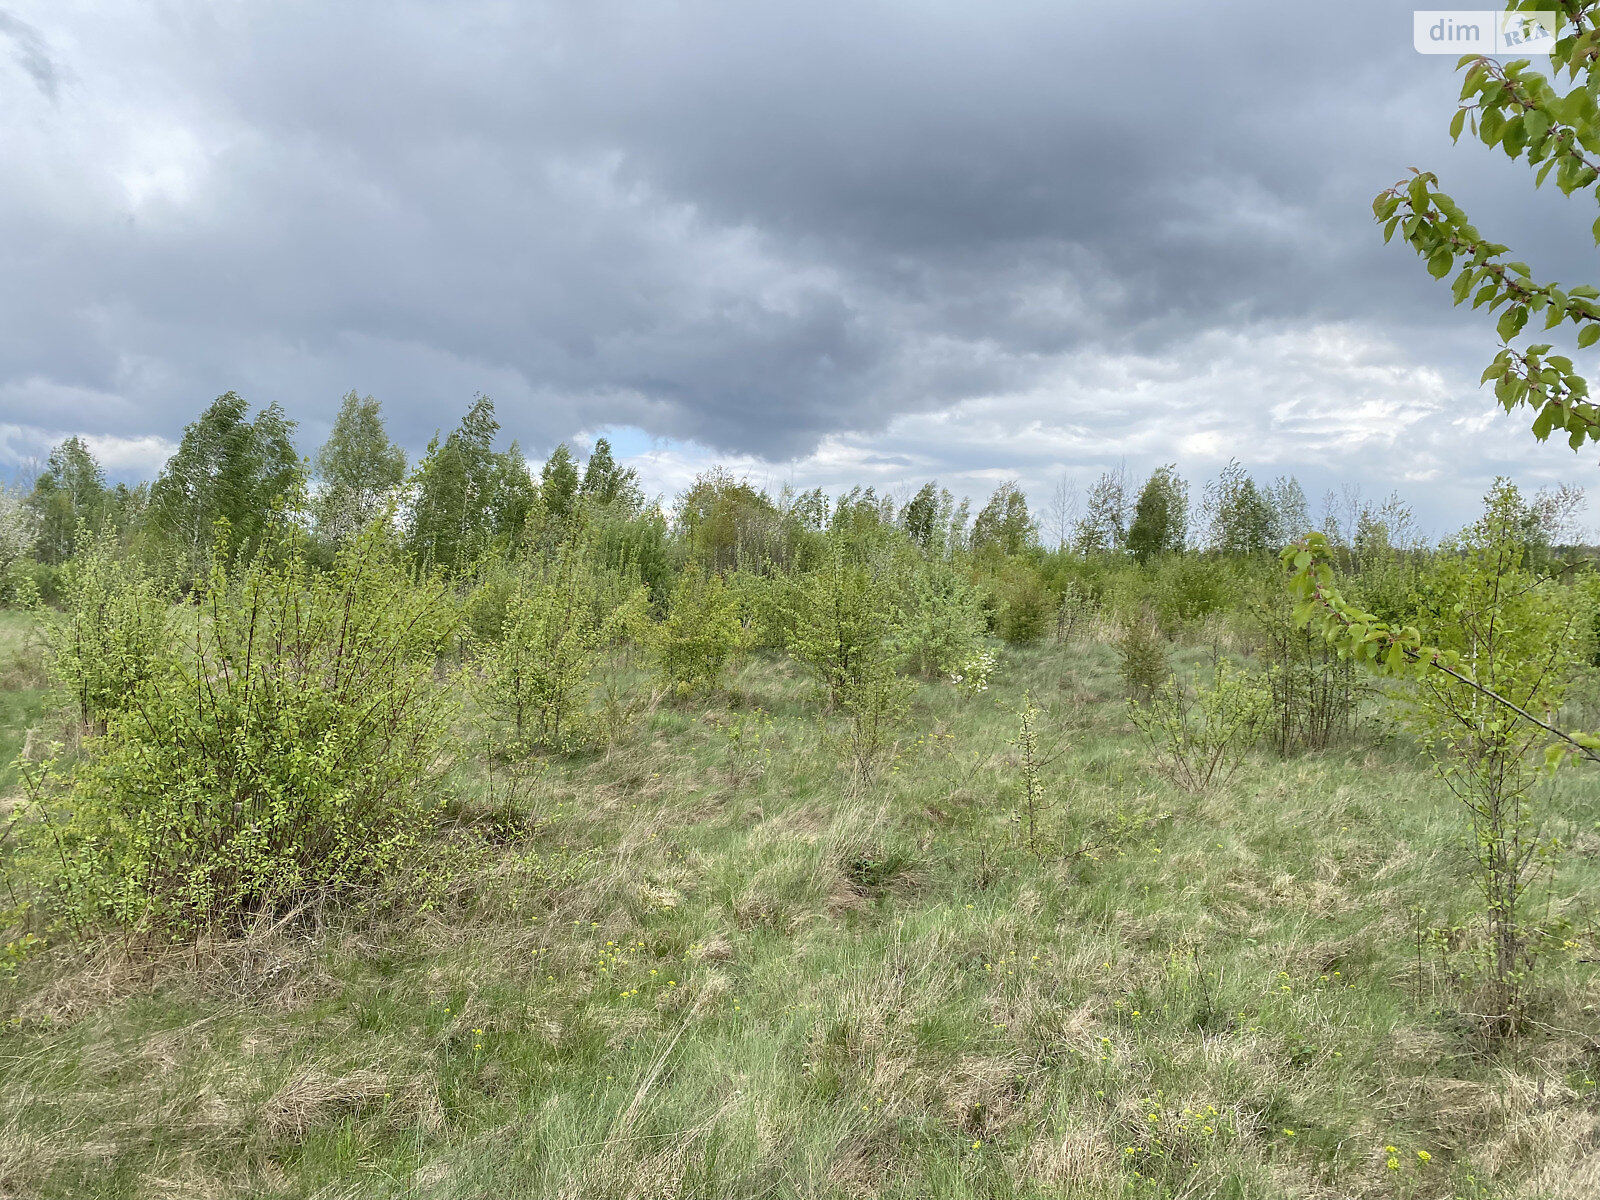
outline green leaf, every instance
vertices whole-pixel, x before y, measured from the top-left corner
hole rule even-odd
[[[1508,342],[1520,332],[1526,321],[1526,309],[1520,306],[1514,306],[1506,310],[1501,316],[1497,324],[1497,331],[1502,341]]]
[[[1512,159],[1519,157],[1527,142],[1525,117],[1517,116],[1507,122],[1501,140],[1502,147],[1507,156]]]
[[[1428,264],[1428,271],[1433,278],[1441,278],[1450,271],[1454,257],[1449,247],[1440,247],[1430,258]]]
[[[1577,339],[1578,348],[1587,348],[1600,338],[1600,324],[1588,324],[1582,328]]]
[[[1458,140],[1463,130],[1467,113],[1466,109],[1462,108],[1457,110],[1450,123],[1449,132],[1453,141]]]

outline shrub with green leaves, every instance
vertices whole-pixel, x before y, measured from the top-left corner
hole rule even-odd
[[[1029,562],[1013,561],[1007,564],[995,586],[994,628],[996,633],[1010,645],[1028,645],[1038,642],[1050,628],[1057,612],[1058,598]]]
[[[792,584],[790,599],[792,630],[790,648],[795,657],[811,668],[833,707],[848,718],[848,747],[859,777],[868,778],[907,715],[913,684],[895,670],[893,605],[894,593],[886,561],[853,561],[837,545],[820,569],[802,576]]]
[[[1171,671],[1167,660],[1168,642],[1153,612],[1144,607],[1123,621],[1116,640],[1121,677],[1131,697],[1148,698],[1170,677]]]
[[[118,555],[114,535],[106,534],[94,540],[69,564],[64,590],[64,614],[50,627],[49,638],[53,675],[70,698],[84,727],[103,733],[109,718],[126,707],[162,657],[169,654],[173,633],[171,602],[164,588],[137,562]]]
[[[1527,916],[1527,895],[1555,845],[1541,827],[1529,795],[1546,763],[1540,752],[1550,743],[1546,729],[1518,714],[1546,714],[1559,709],[1592,616],[1590,590],[1573,588],[1527,569],[1518,489],[1501,478],[1488,493],[1484,515],[1454,539],[1419,583],[1422,635],[1459,661],[1472,664],[1472,677],[1435,671],[1420,677],[1408,718],[1446,784],[1464,806],[1472,827],[1468,845],[1486,906],[1487,960],[1492,1014],[1499,1032],[1514,1030],[1525,1018],[1526,989],[1541,934]]]
[[[458,619],[454,598],[438,584],[414,582],[375,533],[352,541],[326,573],[311,569],[297,547],[279,543],[234,575],[218,562],[196,584],[197,613],[188,634],[156,645],[127,705],[110,709],[106,735],[90,743],[85,758],[59,776],[34,776],[35,830],[54,839],[55,885],[80,926],[104,917],[124,926],[157,928],[177,937],[238,926],[248,913],[313,893],[334,894],[374,881],[429,824],[434,807],[425,785],[439,767],[451,702],[434,677],[435,657]]]
[[[857,776],[864,781],[872,777],[881,759],[892,749],[896,734],[906,721],[914,688],[912,681],[898,673],[888,656],[862,661],[844,684],[840,692],[840,707],[848,719],[847,734],[848,746]]]
[[[1353,661],[1294,620],[1290,598],[1280,587],[1261,590],[1249,603],[1249,622],[1259,660],[1267,667],[1273,707],[1269,736],[1280,754],[1323,750],[1353,733],[1361,693]]]
[[[897,612],[892,637],[893,646],[909,669],[925,678],[950,677],[967,671],[983,651],[986,625],[980,593],[960,568],[939,560],[924,560],[909,574]]]
[[[478,692],[486,709],[511,726],[519,749],[532,742],[557,750],[570,750],[582,744],[593,669],[604,636],[603,623],[597,614],[598,595],[590,565],[581,551],[568,549],[549,560],[530,560],[522,565],[507,603],[499,640],[486,658]]]
[[[507,615],[518,584],[517,568],[503,557],[496,556],[478,565],[474,581],[464,600],[462,627],[463,636],[471,644],[481,647],[497,644],[505,627]]]
[[[811,669],[832,705],[839,705],[847,688],[889,657],[896,595],[885,563],[856,561],[835,545],[825,562],[817,569],[790,580],[787,597],[790,654]]]
[[[1212,613],[1226,611],[1238,601],[1241,581],[1238,567],[1226,559],[1193,555],[1173,554],[1154,561],[1149,568],[1150,578],[1147,585],[1149,601],[1164,630],[1174,635],[1188,625]]]
[[[744,633],[739,614],[739,598],[717,574],[704,575],[696,564],[686,564],[672,593],[665,619],[648,634],[651,663],[673,694],[683,696],[716,688],[729,661],[743,648]]]
[[[1199,792],[1228,782],[1265,731],[1270,718],[1271,693],[1262,679],[1233,667],[1225,659],[1218,662],[1211,684],[1202,684],[1197,673],[1190,691],[1175,677],[1169,677],[1146,702],[1129,701],[1130,718],[1150,752],[1157,770],[1186,791]]]

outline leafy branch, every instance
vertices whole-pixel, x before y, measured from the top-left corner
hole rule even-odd
[[[1342,656],[1357,660],[1378,674],[1398,678],[1420,678],[1435,670],[1470,688],[1555,737],[1565,748],[1553,746],[1550,761],[1554,766],[1567,752],[1600,764],[1600,735],[1563,729],[1529,711],[1525,706],[1475,680],[1470,666],[1457,652],[1426,644],[1415,626],[1398,626],[1382,620],[1347,601],[1338,587],[1325,534],[1313,532],[1281,551],[1280,559],[1287,573],[1290,592],[1296,601],[1295,622],[1321,635]]]
[[[1546,331],[1569,322],[1576,327],[1579,350],[1600,342],[1600,289],[1587,284],[1566,288],[1556,283],[1535,281],[1527,264],[1509,259],[1509,247],[1483,237],[1452,198],[1439,190],[1436,174],[1413,169],[1412,174],[1376,196],[1372,209],[1387,242],[1397,233],[1426,262],[1430,275],[1441,279],[1455,271],[1451,291],[1458,306],[1470,297],[1474,309],[1502,310],[1495,329],[1503,345],[1480,380],[1494,380],[1496,397],[1509,413],[1523,404],[1535,410],[1532,432],[1541,441],[1560,428],[1573,449],[1600,438],[1600,408],[1590,401],[1585,380],[1574,372],[1571,360],[1539,344],[1520,351],[1509,344],[1542,312]],[[1455,140],[1467,129],[1480,141],[1536,168],[1536,188],[1552,175],[1565,195],[1592,188],[1600,178],[1600,73],[1593,69],[1600,56],[1596,0],[1560,0],[1561,29],[1550,56],[1554,77],[1564,70],[1575,85],[1564,92],[1523,59],[1503,64],[1483,56],[1465,56],[1457,64],[1466,71],[1450,131]],[[1513,3],[1509,12],[1551,7],[1545,3]],[[1600,244],[1600,218],[1591,227],[1596,244]]]

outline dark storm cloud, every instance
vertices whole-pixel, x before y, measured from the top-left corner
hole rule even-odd
[[[1412,54],[1409,11],[1392,4],[1160,3],[1140,9],[1052,3],[712,3],[212,5],[192,0],[160,6],[34,4],[0,20],[24,66],[0,84],[9,112],[0,147],[17,167],[0,191],[0,426],[171,438],[210,396],[228,388],[284,404],[318,438],[334,398],[352,386],[381,396],[399,434],[414,448],[481,389],[497,399],[507,429],[534,447],[614,424],[772,460],[807,454],[824,439],[979,398],[1051,390],[1068,419],[1111,441],[1122,434],[1102,390],[1073,392],[1096,352],[1204,375],[1209,332],[1355,320],[1429,347],[1464,320],[1405,250],[1380,245],[1367,203],[1410,164],[1437,165],[1490,219],[1537,212],[1500,235],[1570,275],[1557,251],[1587,219],[1557,197],[1527,203],[1525,170],[1450,146],[1442,133],[1455,89],[1449,60]],[[47,42],[74,81],[58,91]]]

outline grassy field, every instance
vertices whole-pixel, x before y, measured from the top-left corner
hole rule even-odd
[[[1154,775],[1127,721],[1111,648],[1091,643],[1004,652],[995,687],[975,698],[924,686],[897,759],[870,785],[853,782],[795,666],[757,656],[711,705],[642,707],[606,751],[523,774],[488,768],[467,731],[446,808],[446,844],[407,890],[358,912],[298,910],[240,940],[179,949],[53,947],[0,988],[0,1196],[543,1197],[1576,1197],[1600,1195],[1600,992],[1593,972],[1600,790],[1575,771],[1545,796],[1551,826],[1568,844],[1544,920],[1570,923],[1569,949],[1545,961],[1532,1034],[1507,1047],[1484,1040],[1473,1014],[1478,903],[1460,846],[1466,823],[1413,746],[1371,736],[1333,754],[1286,760],[1258,752],[1228,788],[1192,797]],[[1018,827],[1017,715],[1025,688],[1043,709],[1050,849],[1029,854]],[[0,699],[7,756],[40,710],[37,690],[7,686]],[[24,636],[6,617],[0,658]],[[642,681],[621,670],[619,695],[638,694]]]

